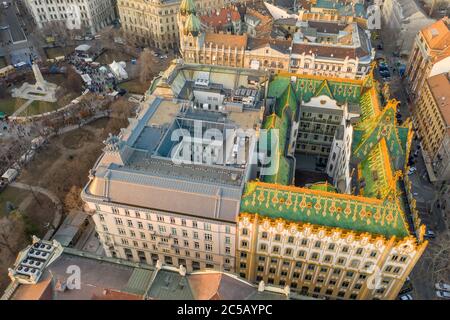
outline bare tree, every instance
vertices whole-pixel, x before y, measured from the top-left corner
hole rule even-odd
[[[65,81],[65,87],[76,93],[81,93],[83,85],[83,82],[80,76],[72,67],[68,67],[67,70]]]
[[[73,209],[81,209],[83,206],[83,202],[81,198],[81,188],[74,185],[72,185],[69,191],[66,195],[64,201],[64,208],[67,212]]]
[[[141,53],[138,60],[139,72],[139,79],[142,84],[144,84],[153,78],[153,77],[155,73],[154,67],[155,63],[154,58],[149,49],[144,49]]]
[[[427,267],[427,273],[431,275],[431,279],[433,284],[440,281],[447,281],[450,277],[450,258],[449,260],[450,252],[450,229],[445,232],[440,234],[434,243],[427,248],[424,255],[425,264]]]
[[[0,248],[4,248],[12,255],[16,255],[25,240],[25,225],[20,212],[16,210],[12,212],[7,216],[0,219]]]

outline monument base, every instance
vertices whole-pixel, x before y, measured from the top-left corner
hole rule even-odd
[[[12,90],[12,97],[17,98],[22,98],[28,100],[33,100],[51,102],[56,102],[57,100],[56,94],[58,87],[57,85],[50,83],[45,83],[45,87],[35,84],[33,85],[28,83],[24,83],[20,88],[16,88]]]

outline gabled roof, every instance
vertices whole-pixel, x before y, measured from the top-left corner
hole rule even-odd
[[[333,95],[328,84],[328,81],[326,80],[325,79],[315,93],[315,96],[325,95],[333,99],[334,99]]]
[[[247,34],[242,35],[222,34],[210,33],[206,33],[205,38],[205,46],[209,47],[208,46],[212,43],[213,47],[216,45],[220,47],[222,46],[235,48],[236,47],[239,49],[248,47],[247,46],[247,41],[248,39]]]

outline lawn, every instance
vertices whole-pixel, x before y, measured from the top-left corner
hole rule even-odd
[[[0,217],[1,217],[7,214],[6,208],[7,202],[11,202],[17,209],[21,203],[30,193],[29,191],[24,190],[8,186],[7,188],[2,191],[4,192],[0,192]]]
[[[0,112],[3,112],[7,114],[7,115],[11,115],[26,102],[26,100],[18,98],[8,98],[4,99],[0,99]]]
[[[47,102],[43,101],[37,101],[35,100],[29,105],[27,109],[20,114],[22,116],[30,116],[44,113],[56,110],[60,107],[58,103]]]
[[[44,50],[48,59],[55,59],[56,57],[63,56],[65,55],[64,50],[60,47],[52,47],[48,48],[44,48]]]
[[[147,91],[150,86],[151,82],[151,80],[150,80],[146,83],[141,83],[139,79],[136,79],[128,81],[119,84],[119,87],[124,89],[131,93],[138,94],[143,94]]]
[[[129,61],[134,57],[126,53],[112,50],[107,50],[100,55],[100,56],[95,59],[95,61],[101,64],[110,64],[114,61],[118,62],[123,61],[127,62],[128,61]]]

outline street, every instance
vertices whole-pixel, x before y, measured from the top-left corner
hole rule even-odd
[[[412,190],[422,223],[426,225],[427,230],[431,230],[436,234],[436,238],[449,231],[445,213],[439,203],[440,197],[439,190],[439,186],[434,185],[430,182],[422,154],[420,141],[415,135],[411,145],[410,158],[410,167],[415,167],[417,170],[409,176],[412,184]],[[391,35],[387,35],[381,32],[381,41],[375,41],[374,48],[381,42],[383,50],[378,51],[377,56],[381,57],[388,65],[391,76],[390,80],[386,81],[381,78],[376,70],[375,73],[377,78],[383,87],[385,82],[389,83],[391,98],[394,98],[400,102],[398,109],[401,116],[399,120],[403,122],[411,117],[412,104],[408,102],[406,88],[406,80],[401,78],[398,71],[398,64],[407,64],[407,60],[395,56],[394,52],[395,48],[390,44],[392,40]],[[437,239],[430,239],[429,244],[423,256],[418,262],[410,275],[410,278],[414,289],[412,295],[414,299],[437,299],[429,265],[429,259],[424,258],[437,244]]]

